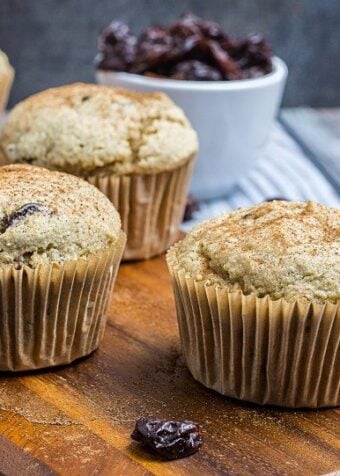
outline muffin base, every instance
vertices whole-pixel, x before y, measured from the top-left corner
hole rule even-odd
[[[101,190],[111,201],[118,211],[121,217],[123,229],[127,235],[127,244],[123,256],[123,260],[147,259],[159,255],[175,242],[184,213],[189,183],[192,173],[195,157],[191,157],[188,161],[175,169],[152,174],[137,174],[118,176],[91,176],[86,179]]]
[[[106,320],[106,310],[125,244],[125,234],[121,233],[118,243],[86,258],[66,262],[62,265],[55,263],[48,265],[39,265],[34,269],[27,266],[17,269],[11,265],[0,267],[0,371],[14,371],[29,370],[67,364],[94,351],[98,346],[104,331]]]
[[[254,295],[245,295],[239,291],[235,292],[188,277],[185,271],[177,267],[173,259],[168,254],[168,264],[174,290],[183,355],[193,377],[207,387],[227,396],[264,405],[268,404],[294,408],[309,408],[340,406],[340,303],[336,304],[328,302],[323,305],[302,300],[290,303],[282,299],[275,301],[267,297],[259,298]]]

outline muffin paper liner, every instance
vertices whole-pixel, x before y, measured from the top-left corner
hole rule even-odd
[[[29,370],[71,363],[74,360],[89,354],[97,348],[102,337],[106,321],[106,312],[108,301],[116,276],[125,243],[125,235],[122,231],[117,243],[95,254],[62,264],[39,265],[34,269],[27,266],[17,269],[12,265],[0,266],[0,371],[10,371]]]
[[[2,115],[6,107],[11,88],[13,82],[14,76],[14,71],[12,67],[8,65],[8,68],[4,71],[0,73],[0,116]]]
[[[186,363],[194,378],[206,386],[224,395],[251,402],[297,408],[301,407],[312,408],[336,406],[340,404],[340,303],[335,304],[330,302],[323,304],[309,302],[303,299],[288,303],[285,299],[272,300],[268,297],[260,298],[253,294],[245,295],[240,291],[228,293],[228,289],[193,279],[175,263],[169,254],[167,258],[174,291],[183,353]]]
[[[101,190],[112,202],[120,213],[123,229],[127,235],[127,243],[123,257],[124,260],[147,259],[162,253],[176,240],[184,213],[189,182],[191,177],[195,158],[191,157],[187,162],[175,169],[152,174],[138,174],[102,177],[98,176],[91,176],[86,179]]]

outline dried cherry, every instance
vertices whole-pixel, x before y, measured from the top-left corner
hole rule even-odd
[[[187,60],[179,63],[174,67],[171,74],[171,78],[175,79],[186,80],[209,81],[223,80],[222,74],[218,71],[220,70],[201,62],[197,60]]]
[[[114,21],[103,30],[98,39],[98,47],[97,68],[107,70],[124,71],[151,76],[169,77],[174,79],[206,81],[235,80],[261,76],[272,71],[272,59],[271,50],[269,46],[261,35],[251,35],[242,40],[235,40],[230,38],[216,22],[206,21],[191,13],[189,13],[167,26],[154,25],[144,30],[138,38],[134,36],[127,25],[119,21]]]
[[[283,197],[271,197],[273,198],[269,198],[265,200],[266,202],[279,201],[289,201],[289,200]]]
[[[187,201],[185,209],[184,216],[183,220],[184,222],[192,220],[193,218],[194,213],[200,210],[200,205],[198,200],[196,199],[191,195],[189,195],[187,199]]]
[[[197,452],[202,445],[203,441],[200,431],[199,425],[195,423],[187,421],[182,422],[170,420],[162,420],[150,418],[142,418],[137,421],[133,432],[131,438],[141,443],[150,450],[165,459],[170,460],[177,459],[189,456]]]
[[[113,21],[106,27],[102,31],[98,39],[98,45],[97,45],[99,53],[97,60],[98,68],[108,70],[126,71],[135,60],[136,52],[137,39],[126,24],[120,21]]]
[[[42,211],[44,207],[42,205],[35,203],[27,203],[3,219],[0,225],[0,233],[3,233],[11,226],[16,222],[23,219],[25,217],[39,211]]]

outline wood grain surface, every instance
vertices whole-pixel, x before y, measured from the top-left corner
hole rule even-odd
[[[0,383],[0,472],[7,475],[147,475],[319,475],[340,469],[340,409],[315,411],[285,411],[275,408],[264,408],[224,398],[195,382],[186,369],[181,357],[173,298],[164,258],[159,258],[143,263],[126,264],[121,267],[109,314],[108,324],[101,348],[91,356],[71,366],[48,371],[17,375],[1,374]],[[199,422],[204,428],[205,443],[200,452],[192,457],[172,462],[163,462],[143,451],[130,437],[136,418],[148,415],[167,418],[189,419]]]

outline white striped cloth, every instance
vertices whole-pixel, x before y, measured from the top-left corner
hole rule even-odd
[[[289,200],[314,200],[330,206],[340,207],[340,196],[319,170],[308,158],[299,146],[285,131],[278,122],[274,127],[262,158],[259,159],[253,169],[241,179],[228,195],[217,199],[200,202],[200,210],[195,212],[191,221],[183,223],[182,229],[187,232],[195,225],[203,220],[217,216],[224,212],[253,204],[259,203],[265,200],[277,197],[285,198]]]

